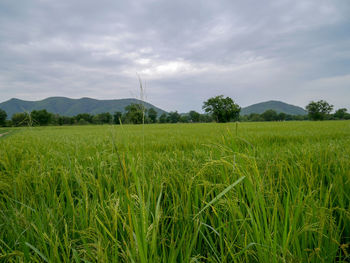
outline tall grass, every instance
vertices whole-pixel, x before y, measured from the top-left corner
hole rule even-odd
[[[249,123],[239,124],[237,133],[235,124],[193,124],[130,126],[115,127],[104,126],[24,128],[0,141],[0,261],[9,262],[345,262],[349,261],[350,223],[349,203],[350,197],[350,123],[345,122],[325,122]]]

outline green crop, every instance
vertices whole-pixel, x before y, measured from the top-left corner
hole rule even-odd
[[[224,124],[189,124],[47,127],[8,129],[9,133],[0,138],[0,262],[346,262],[350,260],[350,121],[334,121],[330,122],[288,122]]]

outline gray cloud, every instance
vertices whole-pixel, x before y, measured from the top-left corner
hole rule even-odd
[[[346,1],[243,1],[155,1],[151,0],[137,1],[50,1],[46,0],[22,2],[3,0],[0,5],[0,102],[13,97],[35,100],[51,96],[118,98],[137,96],[138,92],[137,72],[146,83],[147,100],[167,110],[188,111],[192,109],[200,110],[203,100],[218,94],[230,96],[243,106],[271,99],[278,99],[304,107],[310,100],[325,99],[336,106],[350,108],[350,71],[350,3]]]

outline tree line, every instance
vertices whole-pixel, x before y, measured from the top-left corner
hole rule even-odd
[[[147,109],[141,104],[131,104],[126,107],[124,112],[117,111],[112,114],[108,112],[105,112],[97,114],[82,113],[71,117],[69,116],[64,116],[48,112],[46,109],[38,110],[34,110],[30,112],[22,112],[13,114],[11,119],[7,120],[7,114],[4,110],[0,109],[0,126],[8,126],[6,127],[15,126],[15,127],[22,126],[34,126],[57,125],[79,125],[102,124],[139,124],[146,123],[144,124],[161,123],[176,123],[205,122],[212,122],[213,120],[209,114],[201,114],[195,111],[190,111],[187,115],[180,114],[176,111],[158,115],[158,112],[152,108]]]
[[[230,98],[220,95],[209,99],[203,103],[203,109],[206,113],[202,114],[192,110],[186,114],[180,114],[176,111],[162,114],[158,117],[158,112],[152,108],[146,109],[143,104],[131,104],[125,107],[125,111],[121,112],[117,111],[112,114],[108,112],[99,113],[95,115],[86,113],[82,113],[72,117],[55,114],[49,112],[45,109],[28,112],[15,113],[10,120],[7,120],[7,114],[4,110],[0,109],[0,126],[34,126],[57,125],[73,125],[96,124],[123,124],[182,123],[193,123],[243,121],[278,121],[301,120],[350,120],[350,115],[345,108],[337,109],[334,114],[329,113],[333,110],[333,106],[323,100],[310,102],[306,107],[308,115],[291,115],[283,113],[278,113],[274,110],[270,109],[261,114],[253,113],[244,116],[240,116],[241,107]]]

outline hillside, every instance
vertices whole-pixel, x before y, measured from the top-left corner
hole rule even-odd
[[[45,109],[49,112],[65,116],[73,116],[82,113],[96,114],[104,112],[108,112],[113,113],[117,111],[124,112],[125,107],[133,103],[143,103],[140,100],[131,98],[127,99],[104,100],[100,100],[88,98],[74,99],[63,97],[51,97],[43,100],[37,101],[26,101],[14,98],[4,102],[0,104],[0,108],[6,111],[9,119],[15,113],[20,112],[36,110]],[[153,108],[157,111],[159,115],[165,112],[165,111],[146,102],[144,102],[146,109]]]
[[[272,101],[263,102],[251,105],[247,107],[242,108],[241,113],[241,115],[248,115],[252,113],[256,113],[260,114],[270,109],[274,110],[278,113],[282,112],[287,114],[294,115],[304,115],[308,113],[303,109],[303,108],[289,104],[280,101],[276,101],[270,100]]]

